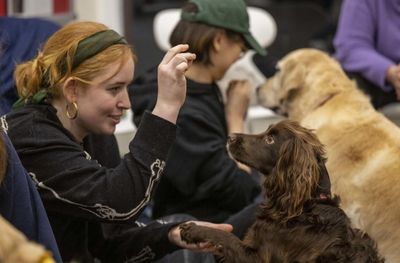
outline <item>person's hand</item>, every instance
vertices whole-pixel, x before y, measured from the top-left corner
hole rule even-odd
[[[186,82],[185,73],[192,63],[196,56],[195,54],[187,52],[189,46],[185,44],[181,44],[173,47],[168,51],[161,62],[158,67],[158,90],[157,101],[152,113],[167,120],[175,124],[180,109],[184,102],[186,97]]]
[[[213,253],[217,248],[213,245],[210,244],[206,242],[197,244],[188,244],[184,241],[181,238],[180,229],[179,225],[170,230],[168,236],[170,242],[180,247],[185,249],[189,249],[196,252],[208,252]],[[190,221],[198,225],[200,225],[225,231],[230,233],[233,229],[232,225],[228,224],[216,224],[207,222],[199,221]]]
[[[396,92],[397,98],[397,100],[400,100],[400,65],[393,65],[389,67],[386,74],[386,78],[388,82],[392,85]]]
[[[245,80],[236,80],[230,82],[229,86],[226,92],[227,98],[225,108],[228,130],[229,133],[238,133],[243,132],[244,126],[244,122],[249,104],[250,103],[251,87],[249,82]]]

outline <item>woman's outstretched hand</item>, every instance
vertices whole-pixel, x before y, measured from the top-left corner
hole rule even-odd
[[[161,62],[158,67],[158,95],[156,104],[152,113],[173,123],[175,123],[180,109],[184,102],[186,97],[186,82],[185,73],[192,63],[196,56],[195,54],[187,52],[189,46],[185,44],[181,44],[173,47],[168,51]]]
[[[189,244],[182,240],[181,237],[181,230],[179,226],[179,225],[170,230],[168,237],[169,237],[170,242],[180,247],[185,249],[189,249],[196,252],[207,252],[214,253],[217,248],[213,245],[209,243],[206,242],[197,244]],[[204,226],[217,229],[228,232],[232,232],[233,228],[232,225],[228,224],[216,224],[208,222],[200,221],[189,221],[198,225]]]

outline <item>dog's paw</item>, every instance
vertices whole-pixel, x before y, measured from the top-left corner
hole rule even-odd
[[[191,223],[184,223],[179,226],[181,231],[180,230],[181,238],[182,240],[189,244],[207,242],[210,246],[215,246],[218,250],[221,246],[217,240],[219,239],[215,239],[216,234],[214,233],[216,229],[214,229],[207,227],[196,225],[195,223],[189,222]]]
[[[197,225],[194,223],[190,222],[188,223],[184,223],[179,226],[180,230],[181,239],[187,243],[190,244],[194,243],[198,243],[202,241],[203,240],[200,240],[193,235],[193,228]]]

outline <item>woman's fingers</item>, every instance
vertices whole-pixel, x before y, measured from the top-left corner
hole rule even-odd
[[[159,65],[158,70],[158,91],[157,102],[153,111],[154,114],[175,123],[180,108],[184,102],[186,95],[186,82],[185,73],[188,69],[196,57],[195,54],[187,52],[189,46],[185,44],[175,46],[168,51]]]
[[[181,62],[177,61],[176,63],[177,65],[175,67],[179,73],[185,73],[192,64],[196,56],[194,54],[190,54],[190,56],[185,56],[183,61]],[[173,65],[174,67],[174,64]]]
[[[185,248],[188,249],[189,249],[195,252],[210,253],[216,253],[217,250],[220,249],[220,246],[217,246],[208,242],[199,242],[201,243],[193,244],[187,244]]]
[[[184,52],[188,50],[189,46],[186,44],[181,44],[171,48],[166,54],[160,64],[161,69],[162,68],[166,68],[172,70],[176,69],[179,73],[185,72],[192,64],[193,60],[195,60],[196,56],[195,54],[188,52]]]
[[[196,57],[196,55],[192,53],[179,53],[181,54],[177,54],[165,65],[170,66],[174,69],[175,67],[180,73],[183,72],[184,72],[189,68],[193,61]]]
[[[175,57],[178,54],[187,51],[189,47],[189,45],[185,44],[179,44],[181,45],[177,45],[169,49],[162,60],[160,64],[165,64],[169,63],[171,59]]]

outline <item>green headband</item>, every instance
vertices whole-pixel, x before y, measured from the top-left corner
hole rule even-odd
[[[72,69],[76,68],[79,65],[84,61],[90,58],[104,50],[109,47],[116,44],[128,44],[126,40],[123,37],[113,30],[104,30],[95,33],[81,40],[78,44],[72,65]]]
[[[73,69],[80,65],[84,61],[92,57],[111,46],[117,44],[123,44],[128,45],[127,41],[123,37],[113,30],[104,30],[95,33],[81,40],[78,44],[75,55],[73,59],[72,68]],[[28,103],[38,104],[45,100],[47,96],[47,89],[42,89],[36,93],[32,96],[28,98],[21,98],[13,104],[13,108],[19,108]],[[65,65],[64,68],[65,71]]]

